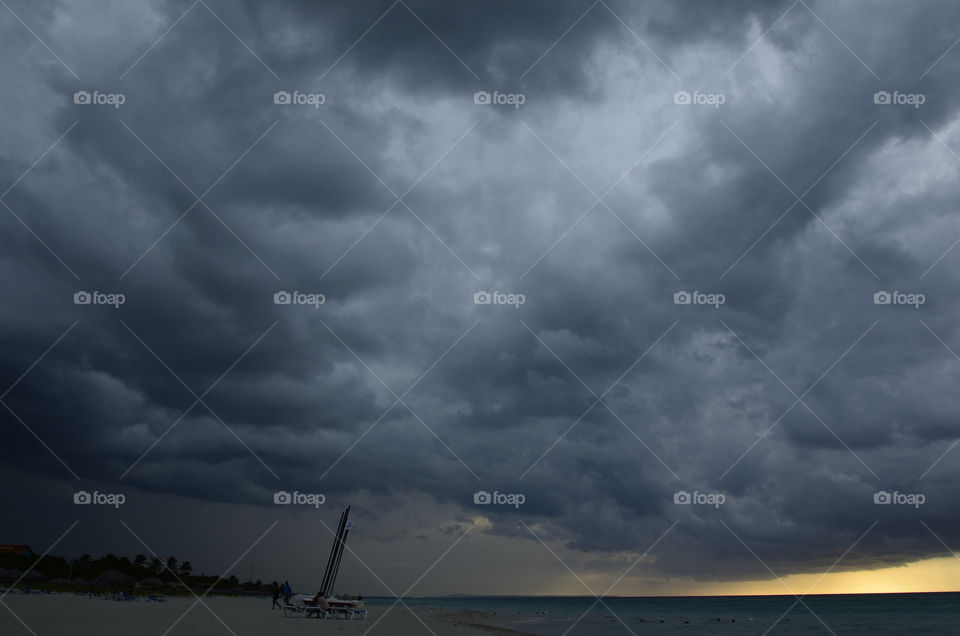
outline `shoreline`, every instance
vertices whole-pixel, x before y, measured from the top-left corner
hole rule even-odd
[[[130,636],[152,636],[169,631],[172,635],[199,636],[209,634],[232,633],[238,636],[252,636],[281,631],[286,635],[315,635],[318,629],[334,629],[342,636],[361,636],[367,632],[395,636],[412,636],[423,633],[425,624],[439,636],[537,636],[509,627],[507,618],[488,612],[466,609],[415,608],[372,606],[365,620],[321,619],[284,616],[280,610],[270,609],[270,599],[209,596],[198,602],[196,598],[169,598],[166,602],[120,601],[67,594],[10,594],[2,599],[4,608],[0,608],[0,632],[6,636],[41,634],[45,636],[101,636],[106,633],[120,633]]]
[[[504,619],[492,613],[475,610],[460,609],[462,610],[451,610],[435,611],[427,610],[427,613],[441,621],[454,626],[463,626],[475,631],[496,634],[500,636],[538,636],[532,633],[514,629],[503,624]]]

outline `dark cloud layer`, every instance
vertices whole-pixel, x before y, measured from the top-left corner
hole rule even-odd
[[[274,489],[318,488],[337,502],[368,496],[454,507],[462,517],[489,516],[488,534],[529,538],[521,517],[576,551],[641,553],[677,519],[647,575],[742,579],[767,576],[737,536],[781,574],[824,571],[878,519],[840,568],[876,568],[944,553],[919,516],[950,546],[960,542],[954,498],[957,357],[955,276],[958,58],[955,5],[786,3],[541,3],[158,3],[136,6],[12,3],[2,14],[0,193],[0,272],[5,298],[0,315],[4,442],[0,450],[11,484],[58,483],[68,493],[88,480],[157,498],[142,518],[160,524],[183,505],[245,505],[269,518]],[[72,515],[69,502],[52,512],[27,509],[20,497],[3,495],[30,534]],[[473,491],[524,492],[521,511],[474,507]],[[925,494],[923,509],[872,503],[877,490]],[[723,507],[674,505],[679,490],[725,493]],[[73,304],[78,290],[125,294],[121,307]],[[522,307],[473,304],[480,290],[525,294]],[[523,93],[522,107],[474,104],[475,91]],[[873,304],[880,290],[925,294],[921,307]],[[673,303],[680,290],[724,294],[720,308]],[[325,294],[321,307],[273,303],[279,290]],[[73,104],[76,91],[124,94],[123,106]],[[722,106],[675,104],[676,91],[723,94]],[[325,96],[321,106],[273,103],[277,90]],[[369,508],[370,534],[387,533],[395,512]],[[922,106],[874,103],[877,91],[924,97]]]

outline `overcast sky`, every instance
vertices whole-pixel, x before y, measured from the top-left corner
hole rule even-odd
[[[614,594],[811,573],[873,569],[947,555],[960,541],[956,485],[960,473],[958,279],[960,5],[950,2],[627,2],[599,0],[461,3],[420,1],[242,3],[221,1],[37,3],[7,0],[0,9],[0,285],[3,537],[58,554],[159,552],[189,559],[201,570],[267,579],[290,578],[307,590],[317,585],[340,508],[353,503],[354,530],[341,579],[361,593],[402,593],[439,559],[409,594],[586,592],[561,561],[601,592],[624,574]],[[123,506],[73,504],[78,491],[124,494]],[[277,491],[324,494],[324,506],[273,503]],[[478,491],[522,495],[522,505],[474,503]],[[875,504],[878,491],[897,492],[890,505]]]

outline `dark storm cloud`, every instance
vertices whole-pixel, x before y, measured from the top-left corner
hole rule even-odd
[[[8,14],[4,16],[4,80],[18,89],[5,94],[0,188],[11,186],[66,129],[71,131],[2,199],[47,246],[4,210],[1,377],[12,383],[73,323],[78,322],[4,398],[7,441],[0,452],[22,479],[70,475],[30,433],[31,429],[84,479],[119,480],[154,494],[262,505],[279,486],[311,483],[333,496],[422,494],[493,518],[492,534],[528,537],[517,518],[538,518],[574,550],[642,552],[676,519],[680,522],[645,573],[749,578],[766,574],[720,520],[781,573],[824,570],[878,517],[880,523],[844,565],[868,567],[938,554],[941,547],[904,508],[873,506],[876,489],[926,493],[924,513],[948,544],[958,539],[948,492],[957,467],[951,454],[924,475],[957,436],[953,392],[959,363],[937,338],[953,343],[952,254],[919,280],[955,238],[956,161],[930,131],[951,142],[957,113],[956,54],[930,66],[951,46],[957,7],[762,4],[418,3],[196,5],[154,48],[147,49],[190,6],[171,3],[125,10],[111,19],[65,3],[56,17],[25,4],[11,4],[79,77],[74,78]],[[525,492],[523,511],[471,508],[473,491]],[[923,292],[928,300],[920,309],[872,304],[880,289]],[[473,104],[476,90],[524,92],[522,109]],[[721,509],[672,504],[677,490],[726,493]],[[722,108],[674,105],[676,90],[725,93]],[[125,293],[121,308],[72,304],[81,289]],[[122,92],[121,108],[71,104],[74,91]],[[679,290],[724,293],[722,308],[672,304]],[[877,90],[924,94],[923,108],[874,104]],[[524,293],[522,307],[472,304],[479,290]],[[277,90],[325,94],[322,107],[273,104]],[[326,294],[319,307],[273,304],[278,290]]]

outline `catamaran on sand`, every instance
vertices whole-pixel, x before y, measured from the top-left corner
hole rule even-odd
[[[367,614],[366,603],[361,599],[330,598],[337,577],[347,536],[352,526],[352,522],[348,520],[350,509],[349,505],[342,513],[320,588],[315,596],[300,594],[294,595],[283,604],[284,616],[297,616],[321,618],[331,618],[365,619]]]

